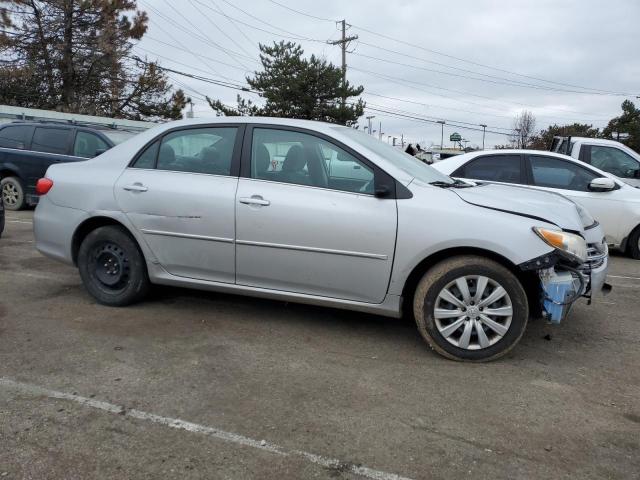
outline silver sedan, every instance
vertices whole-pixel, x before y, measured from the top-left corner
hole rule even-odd
[[[481,185],[456,181],[396,149],[354,129],[325,123],[268,118],[217,118],[180,121],[157,126],[89,161],[52,166],[36,188],[41,196],[35,215],[36,246],[43,254],[77,266],[87,291],[100,303],[117,307],[141,300],[152,284],[174,285],[343,308],[397,317],[405,313],[414,316],[420,333],[434,350],[451,359],[478,361],[494,359],[507,353],[521,338],[530,315],[542,315],[555,324],[563,320],[574,300],[602,289],[608,258],[601,228],[572,202],[556,195],[509,186]]]

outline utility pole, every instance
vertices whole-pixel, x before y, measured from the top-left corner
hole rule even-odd
[[[483,129],[482,147],[483,151],[485,148],[485,137],[486,129],[487,125],[485,124],[480,124],[479,127],[480,125]]]
[[[379,127],[378,131],[379,135],[379,140],[382,140],[382,136],[383,134],[381,126],[381,121],[379,121]]]
[[[340,45],[342,52],[342,96],[341,100],[342,104],[342,109],[344,110],[346,103],[346,72],[347,68],[346,59],[347,47],[349,43],[354,40],[358,39],[358,35],[353,35],[346,37],[346,31],[347,25],[344,19],[340,21],[342,34],[340,40],[332,41],[327,41],[328,44],[333,45]]]
[[[441,120],[442,121],[437,121],[437,123],[441,124],[441,141],[440,148],[442,151],[443,145],[443,132],[445,121]]]

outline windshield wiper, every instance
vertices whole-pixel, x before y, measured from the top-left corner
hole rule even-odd
[[[474,186],[473,184],[470,184],[457,179],[452,182],[438,181],[429,182],[429,184],[437,187],[444,188],[466,188]]]

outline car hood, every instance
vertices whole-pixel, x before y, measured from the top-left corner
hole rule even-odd
[[[492,184],[479,184],[475,187],[451,189],[464,201],[477,206],[502,211],[554,224],[563,229],[582,233],[584,226],[576,206],[572,201],[559,194],[534,190],[522,187]]]

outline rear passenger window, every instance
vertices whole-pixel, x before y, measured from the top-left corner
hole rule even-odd
[[[26,126],[8,126],[0,130],[0,147],[20,149],[25,149],[28,142],[32,127]]]
[[[36,151],[60,154],[67,154],[69,149],[69,142],[71,130],[67,129],[51,128],[41,128],[37,127],[35,131],[32,142],[32,149]]]
[[[452,176],[465,178],[498,182],[522,184],[523,180],[520,155],[491,155],[483,156],[472,161],[456,171]]]
[[[158,152],[160,141],[158,140],[152,144],[145,149],[132,166],[133,168],[151,169],[155,168],[156,159]]]
[[[182,130],[170,133],[163,137],[158,154],[157,169],[185,172],[220,175],[230,175],[235,142],[238,128],[234,127],[212,127]]]

